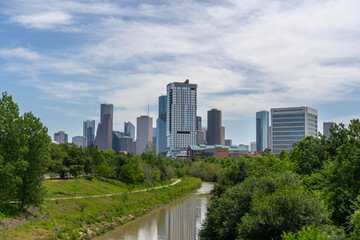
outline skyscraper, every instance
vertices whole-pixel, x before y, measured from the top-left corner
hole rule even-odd
[[[166,128],[166,115],[167,101],[167,97],[168,96],[164,95],[159,97],[159,106],[158,113],[159,115],[157,121],[157,126],[156,131],[157,129],[156,148],[156,152],[158,153],[162,153],[164,157],[165,156],[167,151],[167,147]]]
[[[225,140],[225,136],[222,135],[224,134],[221,124],[222,121],[221,116],[221,111],[216,109],[211,109],[211,110],[207,112],[207,144],[210,145],[221,145],[222,143],[222,138],[224,137],[224,142]]]
[[[202,131],[202,118],[200,116],[196,116],[196,130],[198,131]]]
[[[168,150],[167,156],[175,158],[178,157],[186,157],[186,150],[189,145],[195,145],[197,142],[196,119],[197,107],[197,84],[189,84],[189,80],[187,80],[183,83],[177,82],[171,83],[167,85],[167,107],[166,118],[167,152]]]
[[[87,146],[88,146],[94,143],[95,133],[95,120],[87,120],[83,122],[83,136],[87,138]]]
[[[127,136],[133,139],[131,140],[134,141],[135,141],[135,126],[130,122],[124,122],[124,132],[125,136]]]
[[[113,120],[113,105],[111,104],[101,104],[101,107],[100,122],[98,125],[96,137],[94,143],[101,150],[113,149],[112,148],[112,140]]]
[[[54,141],[58,142],[59,144],[64,143],[68,143],[68,134],[67,134],[63,131],[58,131],[58,133],[55,133],[54,136]]]
[[[323,125],[323,134],[327,137],[325,138],[329,138],[331,134],[330,129],[330,128],[334,126],[336,124],[333,122],[324,122]]]
[[[268,133],[269,129],[269,112],[267,111],[261,111],[256,113],[256,145],[257,143],[256,151],[263,151],[267,148],[269,148],[269,141],[268,143],[269,137]]]
[[[115,151],[119,151],[117,152],[121,151],[120,143],[120,139],[125,136],[123,132],[116,131],[112,131],[112,149]]]
[[[152,143],[153,133],[153,120],[151,117],[147,116],[142,116],[137,118],[137,131],[136,150],[136,154],[140,154],[144,152],[148,143]]]
[[[86,136],[76,136],[72,138],[72,142],[79,147],[86,148],[87,146],[87,140]]]
[[[272,152],[275,154],[279,154],[281,151],[283,149],[288,152],[292,149],[294,144],[303,139],[307,136],[312,136],[316,137],[318,132],[317,121],[317,110],[307,107],[301,107],[279,108],[271,109],[271,117],[272,125],[271,123],[272,139]]]

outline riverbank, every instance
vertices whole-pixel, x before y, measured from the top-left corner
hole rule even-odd
[[[33,211],[26,221],[15,227],[7,227],[0,230],[4,239],[88,239],[102,234],[126,223],[147,213],[155,208],[187,194],[200,187],[201,183],[200,179],[190,178],[185,178],[176,184],[168,187],[155,189],[147,191],[141,191],[125,192],[121,194],[94,198],[66,199],[59,199],[52,201],[45,201],[43,205]]]

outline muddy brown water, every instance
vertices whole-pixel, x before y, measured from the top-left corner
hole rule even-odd
[[[174,201],[157,209],[142,217],[126,224],[118,228],[99,237],[95,238],[97,240],[193,240],[198,239],[197,235],[206,214],[206,208],[210,199],[210,192],[213,187],[213,183],[204,182],[201,187],[196,192]]]

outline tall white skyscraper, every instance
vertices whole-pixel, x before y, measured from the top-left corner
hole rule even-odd
[[[318,131],[317,122],[318,124],[317,115],[317,110],[313,109],[309,107],[292,107],[290,108],[277,108],[271,109],[271,120],[272,152],[275,154],[279,154],[281,151],[283,149],[288,152],[292,149],[294,144],[303,139],[307,136],[312,136],[316,137]]]
[[[148,143],[152,143],[153,137],[153,120],[151,117],[147,116],[142,116],[137,118],[137,126],[136,149],[136,154],[139,154],[143,153]]]
[[[166,124],[167,148],[167,156],[172,158],[181,157],[186,157],[186,150],[188,146],[197,144],[197,131],[196,126],[197,104],[197,84],[189,84],[189,80],[187,80],[183,83],[177,82],[171,83],[167,85],[167,101]]]

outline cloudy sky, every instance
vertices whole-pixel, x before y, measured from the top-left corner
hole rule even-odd
[[[360,0],[249,0],[227,1],[210,0],[196,1],[186,0],[158,1],[120,0],[14,0],[0,2],[0,92],[7,91],[19,105],[22,112],[31,111],[40,118],[49,129],[49,135],[63,129],[71,136],[82,135],[82,120],[93,119],[99,122],[100,103],[114,103],[114,129],[122,131],[124,121],[136,122],[136,117],[147,113],[147,104],[150,103],[150,115],[156,120],[158,96],[165,94],[167,83],[188,79],[198,85],[198,114],[206,121],[207,110],[217,108],[223,111],[223,124],[226,128],[226,138],[233,139],[233,144],[248,143],[255,140],[255,112],[275,107],[308,106],[318,109],[320,132],[324,121],[347,122],[360,114]]]

